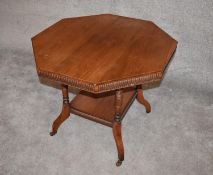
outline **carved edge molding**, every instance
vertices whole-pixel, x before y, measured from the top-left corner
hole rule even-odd
[[[62,75],[46,71],[38,70],[37,71],[39,76],[45,77],[65,84],[78,89],[83,90],[94,93],[98,93],[120,89],[129,87],[133,87],[137,85],[144,84],[152,83],[157,82],[161,80],[163,75],[162,74],[161,72],[158,72],[140,76],[138,77],[134,77],[126,79],[111,82],[107,82],[100,84],[95,84],[78,80],[72,79],[64,75]]]

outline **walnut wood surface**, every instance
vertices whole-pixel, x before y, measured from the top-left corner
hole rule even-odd
[[[118,108],[115,104],[115,92],[108,92],[100,95],[96,95],[82,91],[71,101],[70,105],[71,109],[71,113],[73,113],[105,125],[112,127],[113,121],[114,123],[114,118],[116,114],[116,108]],[[119,112],[120,110],[119,116],[121,117],[121,121],[123,117],[128,109],[130,105],[133,101],[135,99],[136,93],[134,88],[127,88],[129,89],[124,90],[122,97],[123,98],[121,108],[119,105]]]
[[[136,90],[137,92],[137,99],[149,109],[147,106],[148,102],[144,99],[141,86],[137,86],[137,88],[127,88],[123,90],[118,90],[101,94],[93,94],[83,91],[81,91],[69,104],[68,86],[62,84],[63,106],[62,111],[58,118],[53,122],[52,128],[52,132],[50,132],[51,137],[56,134],[59,127],[69,116],[71,112],[72,113],[79,115],[86,118],[112,127],[112,129],[118,153],[118,161],[116,162],[116,166],[120,166],[124,159],[124,147],[122,139],[122,125],[121,121],[129,107],[135,98],[136,96]]]
[[[149,113],[151,112],[151,106],[149,102],[145,99],[143,93],[142,86],[138,86],[137,89],[137,98],[138,102],[144,105],[146,109],[146,112]]]
[[[51,137],[52,136],[56,134],[58,129],[63,122],[70,116],[70,111],[69,100],[68,91],[68,87],[67,85],[63,85],[61,86],[62,88],[63,104],[61,113],[60,114],[53,123],[52,127],[52,131],[50,133]]]
[[[122,128],[121,119],[121,109],[124,102],[123,97],[123,91],[121,90],[117,90],[115,94],[115,115],[113,125],[113,133],[117,148],[118,154],[118,161],[116,162],[116,166],[120,166],[121,165],[123,160],[124,160],[124,148],[122,139],[122,135],[121,126]]]
[[[85,91],[96,93],[102,92],[148,83],[155,81],[160,81],[163,75],[164,70],[177,46],[177,41],[175,40],[153,23],[149,21],[142,20],[113,15],[106,14],[100,15],[63,19],[32,38],[32,41],[38,74]]]
[[[118,161],[116,162],[116,166],[120,166],[121,165],[123,160],[124,160],[124,147],[122,139],[122,134],[121,127],[122,127],[121,123],[116,121],[116,122],[113,123],[113,133],[117,148],[118,154]]]
[[[62,84],[63,104],[62,112],[59,116],[53,123],[51,135],[56,134],[59,127],[69,116],[71,112],[86,118],[106,125],[112,127],[113,133],[118,151],[118,160],[116,164],[119,167],[124,159],[124,148],[122,139],[121,122],[126,112],[136,96],[136,91],[134,87],[137,87],[137,100],[146,107],[147,112],[151,112],[151,107],[147,100],[144,98],[141,85],[151,83],[162,79],[165,69],[169,62],[177,46],[177,41],[170,36],[152,22],[114,15],[105,14],[100,15],[63,19],[32,38],[32,42],[38,75],[52,79]],[[68,91],[68,85],[81,90],[79,94],[69,103]]]

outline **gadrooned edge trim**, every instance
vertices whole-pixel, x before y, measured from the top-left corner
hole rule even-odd
[[[94,93],[100,93],[128,87],[132,87],[137,85],[144,84],[152,83],[158,81],[160,81],[162,78],[162,73],[160,72],[151,73],[146,75],[143,75],[138,77],[134,77],[126,79],[116,81],[101,83],[103,84],[94,84],[86,82],[79,80],[72,79],[64,75],[61,75],[54,73],[51,72],[38,70],[38,75],[44,77],[51,79],[52,79],[61,83],[63,83],[78,89],[83,90]]]

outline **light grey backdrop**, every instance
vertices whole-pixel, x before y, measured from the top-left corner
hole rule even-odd
[[[52,174],[125,174],[168,175],[172,174],[197,175],[211,175],[213,171],[213,50],[213,0],[186,0],[182,1],[170,0],[107,0],[103,1],[97,0],[44,0],[18,0],[0,0],[0,128],[0,174]],[[179,41],[176,54],[160,87],[146,91],[145,95],[152,105],[153,109],[152,113],[147,115],[139,104],[135,101],[123,122],[123,134],[126,151],[125,161],[120,169],[115,167],[114,163],[117,158],[113,137],[110,129],[77,117],[73,115],[61,128],[57,136],[53,137],[48,136],[51,124],[61,108],[60,91],[54,88],[39,83],[36,73],[30,38],[53,23],[64,17],[68,17],[97,14],[110,13],[151,20]]]

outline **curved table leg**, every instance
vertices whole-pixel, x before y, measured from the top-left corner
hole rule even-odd
[[[68,86],[66,85],[61,85],[62,89],[63,101],[63,105],[62,110],[60,114],[57,119],[53,122],[52,129],[51,133],[50,131],[50,136],[52,136],[56,134],[59,127],[70,115],[69,97],[68,94]]]
[[[113,133],[117,148],[118,154],[118,161],[116,162],[116,166],[120,166],[121,165],[123,160],[124,160],[124,148],[122,138],[121,127],[121,123],[119,122],[114,122],[113,127]]]
[[[118,154],[118,161],[116,162],[116,166],[120,166],[121,165],[123,160],[124,160],[124,148],[122,138],[121,126],[122,126],[121,122],[120,109],[121,111],[122,101],[122,91],[118,90],[120,91],[116,91],[115,103],[116,107],[115,105],[116,111],[116,115],[114,119],[113,126],[113,133],[117,148]]]
[[[144,105],[146,109],[146,112],[149,113],[151,112],[151,106],[149,102],[145,99],[143,93],[142,86],[139,86],[137,89],[137,98],[138,102]]]

